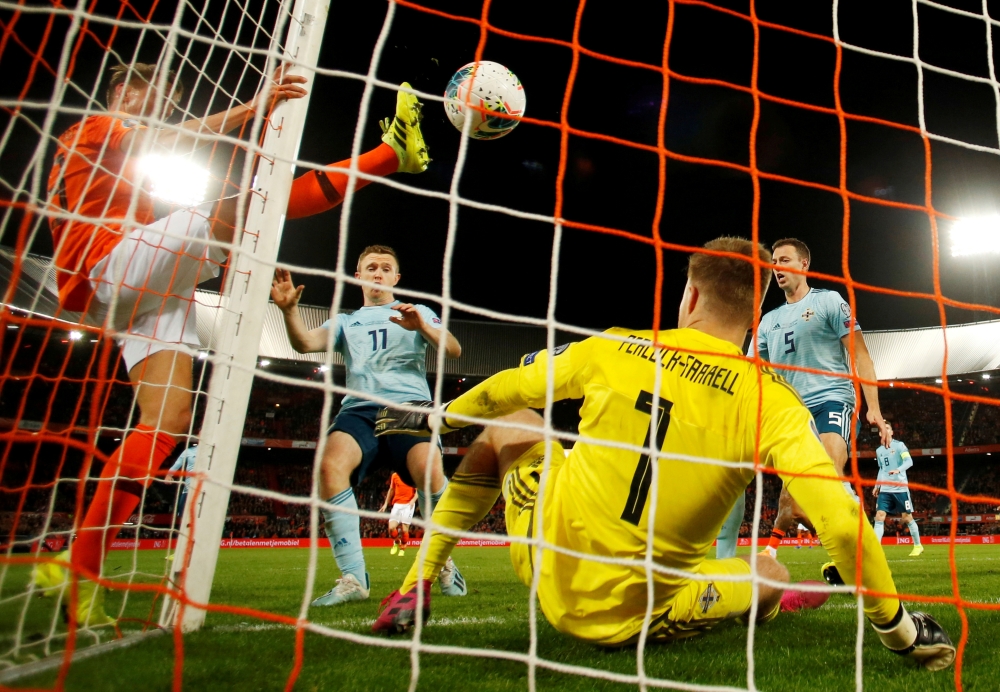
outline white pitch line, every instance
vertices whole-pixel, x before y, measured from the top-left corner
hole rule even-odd
[[[505,624],[506,619],[494,616],[480,617],[432,618],[426,623],[424,627],[447,627],[490,624]],[[294,626],[275,623],[242,623],[234,625],[224,625],[214,626],[209,629],[214,632],[256,632],[286,630],[293,630]],[[351,618],[332,622],[316,623],[327,627],[342,628],[350,628],[362,626],[370,627],[376,620],[369,618]]]

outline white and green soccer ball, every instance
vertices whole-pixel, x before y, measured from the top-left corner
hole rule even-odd
[[[526,99],[523,87],[516,75],[506,67],[496,62],[483,61],[462,66],[452,77],[446,89],[444,106],[448,118],[459,131],[464,131],[466,119],[470,119],[468,135],[475,139],[495,139],[506,135],[519,123],[518,119],[502,117],[498,114],[520,116],[524,114]]]

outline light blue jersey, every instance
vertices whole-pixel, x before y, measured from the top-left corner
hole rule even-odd
[[[860,327],[852,317],[850,307],[837,292],[813,288],[803,299],[795,303],[787,303],[767,313],[761,320],[756,337],[751,344],[748,355],[753,355],[755,344],[759,344],[761,358],[775,364],[811,368],[828,372],[847,374],[851,372],[848,352],[840,340],[854,329],[860,331]],[[835,401],[855,406],[855,396],[853,382],[849,379],[778,368],[778,372],[797,390],[807,407],[812,408],[824,402]]]
[[[415,400],[430,400],[431,396],[426,377],[426,352],[428,341],[417,331],[410,331],[388,320],[401,314],[392,307],[399,305],[400,300],[384,305],[363,307],[352,313],[338,314],[332,328],[333,349],[344,357],[346,370],[346,387],[356,392],[375,395],[393,402],[400,403]],[[423,305],[414,305],[431,328],[441,329],[441,321],[433,310]],[[344,397],[342,408],[373,403],[364,397],[351,394]],[[330,330],[332,321],[328,319],[322,326]]]
[[[167,473],[171,476],[176,473],[182,471],[189,474],[193,471],[197,454],[197,445],[194,445],[184,450],[177,458]],[[195,479],[192,475],[184,478],[184,487],[182,492],[186,493],[190,490]]]
[[[876,459],[879,467],[877,481],[880,483],[889,481],[903,485],[882,485],[879,493],[903,493],[908,492],[906,470],[913,466],[912,458],[905,444],[895,438],[890,444],[889,449],[881,445],[876,451]],[[899,473],[890,474],[894,470]]]

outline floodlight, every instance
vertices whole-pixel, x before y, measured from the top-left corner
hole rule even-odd
[[[184,157],[168,155],[151,154],[140,160],[140,171],[150,182],[152,196],[166,202],[183,206],[196,206],[204,201],[209,180],[208,170]]]
[[[976,217],[956,220],[950,229],[952,255],[956,257],[963,256],[1000,253],[1000,216],[995,215],[991,216]]]
[[[75,341],[80,340],[83,335],[80,331],[74,331],[69,331],[69,339]]]
[[[259,363],[260,367],[266,367],[271,364],[269,360],[261,360]]]

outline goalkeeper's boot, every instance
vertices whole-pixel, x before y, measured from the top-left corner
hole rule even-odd
[[[353,574],[346,574],[337,580],[336,586],[323,595],[312,601],[311,606],[314,607],[339,605],[343,603],[354,601],[362,601],[368,599],[370,594],[370,582],[368,573],[366,571],[364,586]]]
[[[77,626],[91,628],[102,626],[115,625],[116,619],[109,616],[105,611],[104,605],[105,597],[105,589],[95,582],[80,580],[78,584],[76,608],[75,610]],[[62,607],[65,621],[69,623],[69,609],[71,605],[71,594],[68,588],[63,598]]]
[[[911,659],[928,670],[935,671],[943,670],[951,665],[956,657],[956,649],[946,631],[928,614],[919,612],[907,613],[900,605],[900,613],[893,623],[883,627],[875,626],[875,630],[883,644],[893,652]]]
[[[394,541],[394,542],[390,550],[390,555],[395,555],[400,551],[400,547],[399,543]]]
[[[911,552],[909,553],[909,557],[915,557],[920,556],[924,551],[924,547],[920,544],[916,544],[913,548]]]
[[[842,586],[846,584],[840,574],[834,562],[828,562],[822,566],[821,571],[824,580],[831,586]]]
[[[420,173],[426,170],[430,160],[427,147],[420,128],[420,121],[422,117],[422,105],[415,95],[398,90],[395,117],[380,122],[380,126],[383,131],[382,141],[393,149],[399,160],[397,172],[412,173]],[[403,82],[400,88],[411,89],[410,84]]]
[[[467,595],[467,586],[463,576],[450,556],[439,572],[439,582],[442,594],[445,596],[463,596]]]
[[[405,547],[400,547],[398,554],[400,557],[404,557],[405,555]]]
[[[48,597],[53,597],[58,595],[60,591],[68,581],[68,571],[63,565],[69,561],[70,551],[65,551],[56,557],[54,562],[37,563],[32,569],[31,576],[31,582],[35,589],[39,591],[41,596]]]
[[[420,613],[422,622],[426,622],[430,616],[431,586],[429,581],[421,580],[416,588],[405,594],[401,594],[398,590],[393,592],[382,601],[378,617],[371,628],[373,632],[389,634],[403,634],[415,625],[418,605],[418,587],[423,593],[423,603]]]
[[[785,591],[781,599],[780,606],[782,612],[793,612],[804,609],[814,609],[823,605],[829,598],[829,592],[813,591],[803,591],[788,587]],[[808,580],[799,583],[803,585],[817,586],[821,586],[825,583],[813,580]]]

